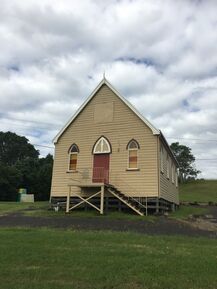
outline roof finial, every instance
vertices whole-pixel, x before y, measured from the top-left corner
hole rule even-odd
[[[105,81],[105,69],[103,72],[103,78]]]

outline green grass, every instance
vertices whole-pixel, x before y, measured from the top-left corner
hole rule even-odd
[[[137,220],[135,221],[141,220],[145,221],[154,222],[159,218],[153,215],[143,216],[136,215],[132,212],[126,213],[128,212],[109,211],[107,214],[101,215],[97,211],[93,209],[86,211],[84,209],[78,210],[74,210],[67,214],[63,210],[56,212],[53,210],[49,210],[49,203],[47,202],[23,203],[9,202],[0,202],[0,216],[5,215],[9,213],[22,212],[22,214],[26,216],[37,217],[48,217],[79,218],[91,218],[108,219],[131,220]],[[206,214],[208,211],[204,208],[198,208],[190,206],[181,206],[178,210],[172,213],[169,213],[169,217],[176,219],[187,219],[191,215],[199,215]]]
[[[180,185],[179,189],[180,195],[180,201],[193,202],[217,202],[217,180],[195,180],[197,181],[192,181],[185,184]]]
[[[57,212],[53,210],[49,210],[50,206],[48,202],[23,203],[13,202],[0,202],[0,216],[5,215],[9,213],[13,213],[22,211],[22,215],[23,214],[27,216],[38,217],[62,217],[67,218],[71,217],[84,218],[95,218],[112,219],[135,220],[144,220],[152,222],[156,220],[156,217],[152,215],[146,217],[138,216],[132,212],[126,213],[127,212],[110,211],[106,214],[100,216],[99,212],[93,209],[86,211],[84,209],[71,211],[69,214],[66,214],[64,210]]]
[[[209,212],[207,208],[201,208],[189,206],[185,206],[181,205],[179,209],[174,212],[170,213],[169,217],[175,219],[186,219],[191,215],[203,215]]]
[[[58,212],[56,212],[53,210],[49,210],[46,208],[42,208],[36,210],[26,211],[23,213],[27,216],[42,217],[52,217],[79,218],[93,218],[108,219],[112,219],[133,220],[138,220],[155,221],[156,217],[152,215],[145,217],[137,215],[132,212],[133,213],[127,213],[123,211],[122,212],[114,211],[108,211],[110,212],[103,214],[105,215],[100,215],[99,212],[93,209],[86,211],[83,210],[85,209],[78,210],[74,210],[67,214],[62,210]]]
[[[39,209],[43,207],[47,207],[48,206],[48,202],[42,202],[28,203],[10,202],[0,202],[0,216],[3,215],[10,213],[21,211],[30,208]]]
[[[0,229],[0,289],[51,289],[89,289],[145,289],[189,289],[215,289],[217,282],[216,266],[217,254],[217,240],[202,238],[193,238],[139,235],[134,233],[92,232],[86,232],[40,229]]]

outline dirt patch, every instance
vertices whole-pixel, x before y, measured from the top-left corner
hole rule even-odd
[[[204,230],[217,233],[217,207],[215,206],[212,206],[208,207],[210,213],[202,216],[192,216],[188,218],[188,220],[181,221],[188,225],[201,230]]]
[[[192,222],[191,223],[191,224],[193,227],[198,228],[202,230],[206,230],[214,232],[217,232],[217,223],[213,223],[212,221],[203,219],[204,218],[198,218],[196,221]]]
[[[93,218],[65,216],[66,217],[36,217],[26,216],[19,212],[0,217],[0,227],[32,227],[30,228],[39,227],[44,227],[64,229],[89,230],[100,230],[123,231],[127,231],[136,232],[144,234],[157,235],[180,235],[196,237],[205,236],[203,237],[217,238],[217,231],[212,229],[208,224],[198,220],[196,221],[180,221],[168,219],[167,217],[158,217],[155,222],[150,222],[145,220],[130,220],[112,219],[100,217]]]

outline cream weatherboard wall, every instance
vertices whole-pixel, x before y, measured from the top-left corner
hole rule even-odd
[[[160,156],[159,161],[159,165],[160,185],[160,194],[159,196],[164,199],[176,204],[180,204],[179,203],[178,184],[176,180],[176,175],[177,165],[171,155],[171,153],[161,141],[160,140],[159,151]],[[172,169],[174,172],[174,181],[172,178]],[[162,155],[160,151],[160,150],[162,147]],[[167,162],[167,158],[168,160],[168,165]],[[162,160],[162,165],[161,163]]]
[[[71,183],[75,184],[87,181],[91,182],[92,174],[93,155],[92,150],[94,145],[98,138],[103,135],[109,140],[113,151],[110,155],[110,183],[114,185],[123,192],[132,196],[141,197],[149,196],[158,197],[159,189],[158,180],[159,176],[158,157],[158,138],[151,130],[123,101],[104,83],[95,95],[63,133],[59,138],[55,146],[55,153],[52,183],[51,197],[59,196],[66,196],[68,192],[68,184]],[[127,170],[128,166],[128,152],[126,148],[128,143],[132,139],[136,139],[140,146],[138,153],[138,170],[132,171]],[[68,172],[68,166],[69,161],[68,150],[73,143],[77,144],[79,151],[77,163],[77,172]],[[79,193],[79,187],[74,188]]]

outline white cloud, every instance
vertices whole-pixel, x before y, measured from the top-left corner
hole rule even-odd
[[[216,143],[207,139],[217,139],[217,54],[216,50],[217,36],[217,2],[212,0],[204,1],[173,0],[159,1],[126,0],[120,1],[87,1],[54,0],[36,1],[1,0],[0,17],[0,102],[1,130],[11,130],[27,136],[34,143],[52,146],[51,140],[59,129],[81,104],[99,82],[105,69],[108,80],[147,117],[169,137],[200,139],[205,141],[179,141],[191,146],[197,158],[216,159]],[[201,176],[217,178],[217,161],[198,161],[197,166],[203,172]],[[44,154],[50,150],[45,148],[40,151]]]

